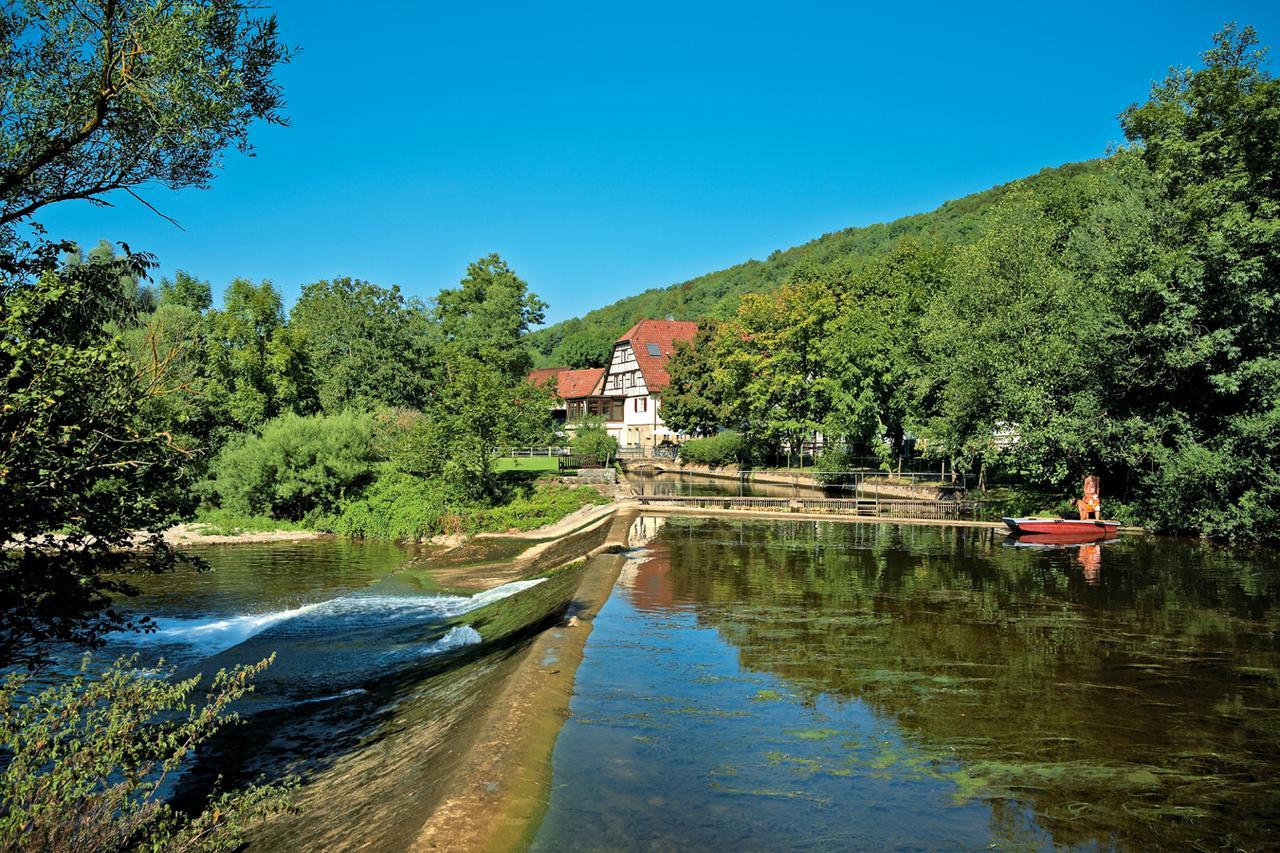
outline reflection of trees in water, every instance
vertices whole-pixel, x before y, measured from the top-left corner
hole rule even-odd
[[[774,673],[812,691],[858,698],[891,717],[930,755],[966,762],[956,779],[958,794],[1028,801],[1059,843],[1185,844],[1209,835],[1251,848],[1268,837],[1280,810],[1271,780],[1280,758],[1280,689],[1275,632],[1280,625],[1280,572],[1273,554],[1236,554],[1175,540],[1129,540],[1106,546],[1100,577],[1086,578],[1075,551],[1037,552],[999,547],[999,533],[978,529],[802,522],[679,521],[673,520],[654,545],[653,565],[640,571],[671,586],[666,592],[645,591],[649,606],[685,602],[739,649],[743,666]]]

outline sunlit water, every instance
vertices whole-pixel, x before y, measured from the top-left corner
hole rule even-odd
[[[391,545],[328,539],[307,543],[247,545],[199,550],[212,569],[204,573],[185,568],[167,574],[134,578],[142,593],[120,601],[122,610],[152,618],[151,632],[117,632],[95,656],[98,662],[131,654],[143,671],[156,671],[161,662],[182,677],[202,673],[206,683],[215,670],[276,655],[274,663],[255,680],[255,691],[234,705],[242,723],[225,729],[165,790],[182,807],[202,803],[210,791],[259,779],[301,778],[297,812],[255,828],[249,840],[251,849],[402,850],[411,842],[432,807],[458,751],[450,746],[456,730],[478,716],[531,637],[567,607],[578,573],[564,571],[551,578],[525,576],[473,594],[452,594],[437,587],[434,564],[418,553]],[[496,539],[478,557],[483,561],[528,545]],[[74,666],[79,656],[68,652],[65,666]]]
[[[534,840],[534,849],[974,849],[984,847],[1114,849],[1268,849],[1280,844],[1280,567],[1272,552],[1234,553],[1185,541],[1126,539],[1102,546],[1057,550],[1010,549],[999,531],[971,528],[676,518],[645,522],[659,531],[635,569],[625,573],[593,625],[567,722],[556,744],[549,810]]]

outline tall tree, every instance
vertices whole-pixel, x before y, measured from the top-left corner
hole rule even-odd
[[[1117,391],[1125,419],[1142,424],[1153,439],[1134,467],[1149,493],[1147,512],[1168,529],[1192,529],[1223,537],[1274,538],[1280,526],[1280,345],[1275,330],[1280,327],[1280,81],[1269,75],[1253,29],[1229,26],[1216,35],[1200,69],[1178,69],[1153,87],[1149,100],[1126,110],[1121,119],[1132,148],[1121,156],[1118,172],[1123,184],[1109,204],[1099,212],[1078,255],[1081,268],[1110,292],[1119,318],[1113,335],[1121,374],[1130,378]]]
[[[219,422],[239,428],[255,427],[284,412],[298,409],[310,411],[314,397],[310,377],[294,340],[286,327],[281,296],[269,281],[256,284],[237,277],[224,292],[224,307],[207,313],[204,324],[205,366],[208,378],[206,390],[211,403],[220,411]]]
[[[325,412],[337,412],[346,407],[364,408],[379,405],[420,409],[427,405],[431,370],[430,320],[422,303],[405,298],[397,287],[385,288],[349,277],[307,284],[289,315],[290,330],[314,374],[319,404]]]
[[[545,438],[549,421],[547,392],[525,382],[532,361],[524,337],[532,326],[542,321],[544,304],[497,254],[471,264],[459,288],[442,291],[435,304],[439,336],[435,393],[428,414],[432,439],[424,443],[436,448],[445,477],[477,496],[492,497],[498,489],[491,462],[494,449],[503,444]]]

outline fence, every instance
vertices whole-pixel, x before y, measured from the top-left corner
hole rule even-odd
[[[515,458],[550,457],[571,455],[571,451],[568,447],[554,446],[521,446],[519,447],[504,447],[496,448],[493,453],[494,457]]]

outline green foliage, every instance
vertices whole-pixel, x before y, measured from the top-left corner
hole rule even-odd
[[[362,538],[417,541],[442,533],[458,532],[462,529],[461,514],[467,505],[466,499],[438,478],[427,478],[387,468],[357,499],[347,502],[333,523],[334,532],[347,536]]]
[[[164,568],[175,559],[159,538],[159,532],[177,513],[169,483],[181,480],[183,457],[166,434],[136,417],[167,392],[139,376],[121,344],[106,331],[108,321],[118,316],[123,294],[118,285],[121,267],[106,263],[77,265],[43,275],[35,282],[0,290],[0,598],[0,666],[43,662],[48,641],[94,642],[101,633],[126,625],[126,617],[105,608],[111,597],[129,588],[118,576],[109,580],[104,574],[122,564],[118,549],[134,542],[137,531],[149,531],[144,558],[133,565],[142,570]]]
[[[227,509],[221,508],[202,508],[196,512],[193,524],[203,534],[229,536],[245,533],[257,533],[279,531],[292,531],[308,529],[307,525],[260,515],[239,515]]]
[[[264,515],[298,521],[315,512],[329,513],[373,479],[375,456],[372,417],[360,413],[348,412],[334,415],[303,416],[288,414],[267,423],[259,433],[238,438],[224,448],[212,465],[210,489],[217,496],[222,507],[241,515]]]
[[[212,289],[209,282],[200,280],[179,269],[173,279],[161,278],[159,296],[162,305],[181,305],[199,314],[212,307]]]
[[[501,505],[478,511],[463,518],[464,529],[469,532],[520,530],[525,531],[554,523],[585,506],[607,504],[611,500],[586,486],[571,487],[559,485],[548,485],[519,496]]]
[[[7,759],[0,775],[0,848],[19,851],[232,850],[242,845],[246,828],[256,821],[288,808],[294,783],[260,784],[215,795],[194,816],[173,808],[163,800],[166,782],[180,774],[197,748],[238,718],[229,705],[253,689],[252,680],[274,660],[217,672],[201,705],[191,702],[201,677],[175,681],[136,670],[136,659],[119,659],[98,676],[87,676],[88,657],[78,676],[38,690],[27,675],[10,674],[0,686],[0,749]]]
[[[315,379],[319,406],[328,413],[351,407],[367,408],[383,405],[423,409],[427,402],[431,367],[430,322],[422,303],[402,296],[398,287],[385,288],[348,277],[306,285],[289,315],[290,332]]]
[[[471,264],[459,288],[441,291],[436,303],[439,345],[432,404],[423,419],[414,425],[421,462],[416,469],[424,473],[437,473],[475,499],[493,499],[499,490],[492,467],[493,452],[500,445],[550,443],[549,392],[524,382],[532,362],[523,340],[530,326],[541,322],[544,303],[527,290],[527,285],[495,254]]]
[[[584,421],[576,427],[569,446],[575,455],[583,457],[593,457],[600,463],[606,465],[611,464],[618,452],[619,444],[616,438],[608,433],[601,418],[595,418]]]
[[[747,445],[743,435],[735,431],[727,430],[716,435],[686,441],[679,447],[679,458],[685,462],[696,463],[716,467],[742,463],[747,460]]]
[[[727,405],[726,379],[717,343],[718,324],[713,321],[703,320],[692,342],[676,341],[674,355],[668,362],[670,385],[663,391],[661,412],[664,423],[678,432],[694,435],[711,435],[732,417],[731,406]]]
[[[296,409],[308,411],[313,396],[309,376],[292,335],[286,327],[281,296],[269,281],[256,285],[239,277],[231,282],[224,294],[224,309],[207,313],[204,323],[204,371],[208,378],[205,393],[218,415],[218,421],[238,430],[255,427],[280,414]]]
[[[557,354],[563,359],[563,365],[576,369],[602,367],[608,364],[617,336],[605,328],[585,328],[565,336],[556,349]]]
[[[555,522],[586,505],[608,503],[607,499],[591,488],[542,485],[522,490],[496,506],[478,505],[440,478],[423,478],[387,468],[358,499],[348,502],[333,524],[335,532],[352,537],[400,540],[422,540],[438,534],[534,529]]]
[[[1229,27],[1217,35],[1201,70],[1177,70],[1122,117],[1131,146],[1088,168],[1046,173],[984,197],[958,246],[901,238],[879,257],[851,263],[796,263],[786,279],[737,298],[734,313],[674,356],[664,418],[679,430],[706,431],[718,425],[736,427],[767,450],[796,443],[812,431],[891,461],[913,433],[927,454],[979,474],[992,465],[1062,499],[1076,492],[1085,472],[1102,475],[1106,508],[1164,529],[1230,539],[1276,539],[1280,524],[1280,278],[1280,83],[1267,73],[1252,30]]]
[[[0,228],[6,228],[52,203],[70,199],[96,199],[113,190],[154,182],[174,188],[208,185],[223,152],[230,148],[249,150],[248,129],[256,119],[282,124],[283,97],[273,75],[290,53],[278,40],[274,16],[261,15],[259,6],[234,0],[207,0],[198,3],[158,4],[136,0],[86,4],[54,0],[6,4],[0,15],[0,91],[6,92],[6,106],[0,126]]]
[[[1074,182],[1098,170],[1098,160],[1043,170],[1040,174],[948,202],[935,211],[905,217],[894,221],[830,233],[803,245],[772,253],[765,261],[753,260],[664,288],[652,289],[575,318],[540,329],[530,335],[530,342],[543,366],[568,364],[561,342],[585,331],[613,340],[640,319],[669,316],[686,320],[732,318],[743,296],[749,293],[768,293],[790,281],[798,270],[805,268],[835,275],[858,271],[869,261],[886,253],[905,237],[915,236],[922,243],[966,244],[977,238],[996,203],[1016,187],[1036,189],[1052,181]]]

